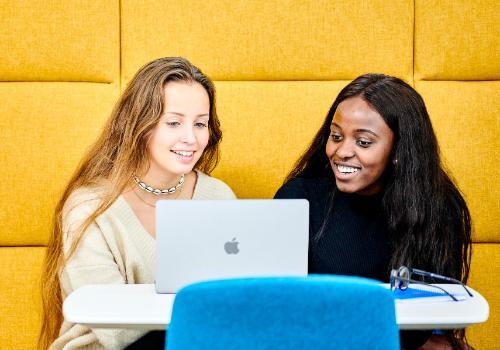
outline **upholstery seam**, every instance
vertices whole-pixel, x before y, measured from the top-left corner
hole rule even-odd
[[[415,79],[415,66],[416,62],[415,58],[415,54],[416,34],[416,1],[418,0],[413,0],[413,36],[412,55],[412,71],[413,69],[412,76],[412,84],[414,89],[415,87],[416,82]]]
[[[119,68],[118,85],[119,91],[121,94],[122,88],[122,0],[118,0],[118,6],[119,34],[119,41],[118,45],[119,53]]]

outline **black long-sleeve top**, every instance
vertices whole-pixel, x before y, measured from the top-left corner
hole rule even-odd
[[[309,203],[310,213],[309,273],[326,274],[352,275],[370,278],[385,282],[389,281],[389,263],[392,252],[388,227],[382,211],[381,195],[366,196],[344,193],[335,189],[334,179],[320,178],[309,179],[303,178],[295,178],[281,187],[275,195],[275,199],[307,199]],[[422,345],[431,335],[431,331],[405,331],[400,333],[402,349],[415,349]]]
[[[309,273],[353,275],[365,277],[387,282],[389,278],[389,261],[391,254],[391,250],[387,227],[381,211],[381,195],[363,196],[336,191],[332,202],[332,196],[335,190],[334,180],[326,179],[308,179],[298,178],[289,182],[280,188],[274,198],[300,199],[308,199],[310,206],[310,238],[309,261]]]

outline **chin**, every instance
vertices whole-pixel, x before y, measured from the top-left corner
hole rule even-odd
[[[184,174],[187,174],[192,171],[193,167],[187,167],[173,166],[170,166],[166,167],[162,167],[163,171],[166,173],[172,174],[179,177]]]
[[[368,184],[364,183],[362,185],[358,185],[351,183],[346,184],[336,179],[336,186],[338,190],[344,193],[356,193],[360,195],[373,195],[378,193],[382,190],[382,186],[380,182],[376,182]]]
[[[346,185],[337,181],[336,184],[337,189],[341,192],[346,193],[355,193],[360,190],[359,189],[352,186]]]
[[[169,168],[171,172],[180,174],[184,174],[188,173],[193,170],[197,162],[195,161],[193,161],[189,163],[185,163],[177,162],[173,164],[170,164]]]
[[[352,194],[358,193],[358,191],[346,189],[338,188],[339,191],[343,193]]]
[[[185,167],[187,168],[182,168],[176,169],[175,174],[178,174],[179,176],[184,174],[185,175],[189,173],[194,170],[192,169],[195,167]]]

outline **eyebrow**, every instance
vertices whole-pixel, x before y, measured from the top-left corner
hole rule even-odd
[[[369,133],[377,137],[379,136],[374,132],[372,130],[366,129],[356,129],[355,132],[359,132],[357,133],[364,132]],[[342,130],[342,128],[337,123],[333,122],[330,124]]]
[[[167,111],[164,113],[172,114],[183,117],[185,117],[185,115],[181,113],[172,111]],[[209,113],[206,113],[202,114],[196,115],[196,117],[208,117],[209,115]]]

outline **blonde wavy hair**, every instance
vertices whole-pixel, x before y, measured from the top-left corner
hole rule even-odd
[[[208,93],[210,105],[209,132],[209,143],[195,167],[209,175],[219,161],[219,146],[222,136],[215,106],[215,89],[211,80],[187,60],[179,57],[156,59],[142,67],[130,82],[115,106],[99,138],[87,153],[66,187],[56,207],[53,221],[52,234],[49,239],[42,275],[42,302],[43,306],[42,325],[37,348],[44,350],[57,338],[63,321],[62,308],[62,297],[60,281],[60,274],[67,260],[71,257],[78,245],[82,236],[91,223],[111,205],[129,184],[134,173],[139,173],[148,167],[149,162],[148,145],[149,137],[158,123],[164,109],[164,87],[168,82],[179,81],[190,83],[195,82],[201,84]],[[104,181],[110,184],[102,196],[99,206],[84,222],[68,253],[64,253],[63,247],[62,216],[63,208],[70,195],[79,188],[97,186]]]

